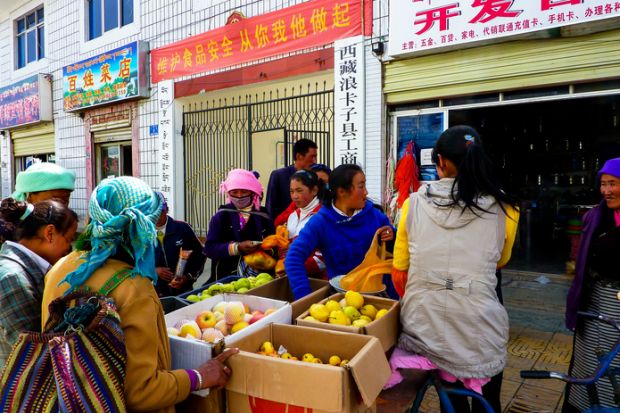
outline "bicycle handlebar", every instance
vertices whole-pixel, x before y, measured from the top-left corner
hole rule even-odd
[[[577,314],[580,318],[581,317],[589,319],[598,320],[607,324],[613,327],[619,332],[620,332],[620,324],[615,320],[609,317],[604,315],[591,312],[578,311]]]
[[[549,371],[527,370],[525,370],[520,372],[520,373],[521,378],[528,379],[546,379],[551,378],[551,372]]]

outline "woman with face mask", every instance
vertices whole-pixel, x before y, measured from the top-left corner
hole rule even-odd
[[[220,207],[218,211],[210,220],[204,251],[206,256],[212,260],[211,269],[211,281],[239,272],[244,273],[246,269],[245,264],[241,257],[254,252],[260,249],[260,242],[267,236],[275,232],[274,225],[265,208],[260,206],[261,199],[263,194],[263,187],[253,172],[241,169],[232,169],[226,179],[220,186],[220,192],[226,194],[228,203]]]

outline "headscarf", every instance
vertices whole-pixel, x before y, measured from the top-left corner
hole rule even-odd
[[[226,202],[231,202],[229,192],[232,190],[239,189],[248,190],[253,192],[253,205],[257,211],[260,209],[260,204],[263,192],[263,188],[262,185],[253,172],[242,169],[234,169],[229,172],[225,181],[220,184],[220,192],[226,194]]]
[[[115,254],[119,245],[134,256],[135,265],[131,273],[132,278],[138,275],[149,278],[156,283],[155,260],[154,253],[157,239],[155,226],[163,207],[162,199],[142,180],[131,177],[117,177],[103,180],[95,189],[91,195],[88,208],[90,221],[85,230],[85,234],[90,237],[92,249],[84,254],[85,261],[75,270],[67,275],[60,283],[66,282],[70,284],[70,291],[84,284],[93,272],[103,265],[107,259]]]
[[[41,162],[32,165],[24,171],[18,173],[16,178],[15,191],[11,196],[18,201],[26,201],[26,197],[28,193],[59,189],[65,189],[73,192],[75,185],[75,174],[74,172],[54,163]]]

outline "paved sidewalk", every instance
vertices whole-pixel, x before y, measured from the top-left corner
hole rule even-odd
[[[564,318],[565,298],[572,279],[562,276],[504,270],[502,286],[506,308],[510,317],[510,339],[508,347],[509,356],[502,386],[502,404],[504,413],[548,412],[553,413],[561,411],[564,384],[555,380],[524,380],[519,377],[520,370],[533,369],[567,372],[572,350],[572,333],[564,328]],[[409,411],[414,396],[405,383],[383,392],[378,399],[378,413],[399,413]],[[421,411],[427,413],[436,413],[440,411],[436,393],[431,388],[425,397]]]

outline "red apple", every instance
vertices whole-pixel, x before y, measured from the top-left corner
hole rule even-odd
[[[212,311],[206,310],[198,314],[195,319],[196,322],[201,329],[202,330],[209,328],[214,327],[217,321],[215,314]]]
[[[258,311],[253,312],[252,318],[250,319],[249,324],[252,324],[266,316],[264,314],[257,310]]]

